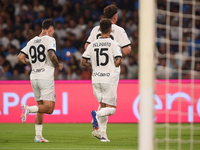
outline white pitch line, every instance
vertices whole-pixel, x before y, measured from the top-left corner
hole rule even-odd
[[[60,150],[65,149],[68,150],[72,150],[70,149],[75,150],[137,150],[135,149],[118,149],[110,148],[112,149],[108,148],[20,148],[19,149],[39,149],[45,150],[45,149]],[[8,147],[0,147],[0,149],[17,149],[18,148]]]
[[[69,133],[73,133],[71,132],[76,133],[80,133],[81,132],[85,133],[88,131],[57,131],[56,132]],[[19,132],[34,132],[34,130],[30,131],[24,130],[26,131],[8,131],[4,130],[6,131],[0,131],[1,132],[6,132],[10,133]],[[131,131],[108,131],[111,133],[116,133],[114,132],[121,133],[127,133],[125,132],[129,133]],[[50,132],[55,132],[55,131],[47,131]],[[163,130],[163,132],[164,132],[164,131]]]

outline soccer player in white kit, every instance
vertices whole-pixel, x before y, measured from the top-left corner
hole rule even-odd
[[[117,42],[112,40],[110,37],[111,27],[111,21],[108,19],[102,19],[100,22],[100,26],[101,34],[100,38],[91,43],[83,54],[82,57],[81,65],[86,66],[91,66],[92,64],[92,71],[93,69],[92,76],[93,92],[100,105],[101,105],[101,109],[97,112],[93,110],[91,114],[93,118],[93,126],[94,130],[98,130],[98,129],[100,125],[101,138],[101,142],[110,142],[110,141],[107,137],[106,131],[108,118],[109,115],[113,115],[115,113],[117,101],[117,86],[118,82],[115,82],[118,80],[117,69],[120,66],[121,62],[122,55],[121,48],[119,47]],[[87,61],[90,59],[91,63]]]
[[[104,16],[109,19],[111,20],[112,26],[112,30],[110,34],[110,38],[113,40],[118,42],[120,47],[121,47],[123,54],[127,55],[128,54],[131,52],[131,43],[124,29],[116,24],[116,23],[118,19],[117,7],[116,6],[111,4],[104,8]],[[92,30],[89,37],[88,37],[87,41],[85,45],[85,50],[89,44],[100,37],[101,35],[101,31],[99,30],[99,26],[95,26]]]
[[[36,36],[27,43],[26,47],[23,48],[18,56],[18,61],[25,64],[31,64],[32,72],[31,70],[30,78],[32,87],[37,105],[33,106],[28,106],[25,104],[22,105],[22,112],[21,119],[22,123],[24,123],[29,113],[37,113],[35,117],[35,132],[36,130],[35,142],[50,142],[42,137],[42,131],[43,125],[42,127],[44,113],[48,114],[52,114],[55,106],[55,96],[54,75],[54,71],[56,66],[59,70],[63,70],[63,64],[59,63],[57,58],[55,54],[56,50],[56,42],[54,38],[52,37],[55,31],[55,22],[51,19],[47,19],[43,21],[42,26],[42,31],[40,35]]]
[[[112,26],[112,30],[110,34],[110,38],[115,41],[117,41],[122,50],[123,54],[127,55],[128,54],[131,52],[131,43],[125,31],[122,27],[116,25],[116,23],[118,19],[117,7],[114,5],[108,5],[108,6],[104,8],[104,16],[109,19],[111,20]],[[87,48],[89,44],[100,37],[101,33],[100,29],[99,31],[99,26],[97,26],[93,28],[89,36],[85,45],[85,49]],[[100,138],[100,136],[98,132],[98,130],[93,130],[92,135],[95,137]],[[118,67],[117,72],[117,78],[116,83],[117,85],[119,81],[120,67]],[[101,109],[99,104],[99,106],[98,110]]]

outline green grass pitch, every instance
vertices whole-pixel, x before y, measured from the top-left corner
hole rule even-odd
[[[91,136],[92,126],[91,124],[43,124],[43,136],[51,142],[47,143],[34,143],[35,129],[35,124],[28,124],[0,124],[0,149],[8,150],[9,149],[13,150],[17,149],[26,150],[62,150],[66,149],[67,150],[138,150],[138,124],[108,124],[107,130],[107,134],[111,142],[109,143],[102,143],[97,139]],[[165,137],[165,128],[161,128],[156,130],[156,137],[161,138],[161,139]],[[182,139],[190,139],[190,130],[182,130]],[[175,139],[177,138],[177,130],[170,130],[170,138]],[[194,132],[194,140],[200,140],[200,130]],[[170,149],[174,149],[174,150],[178,149],[177,143],[170,143]],[[165,143],[158,144],[158,149],[163,150],[165,149]],[[200,150],[200,143],[195,143],[193,149],[196,150]],[[190,149],[189,144],[182,144],[182,149]],[[193,126],[200,127],[199,123]]]
[[[39,150],[64,150],[64,149],[68,150],[72,149],[73,150],[99,150],[103,149],[118,150],[128,150],[137,149],[137,136],[138,138],[137,129],[137,124],[108,124],[107,129],[107,134],[111,142],[109,143],[102,143],[96,138],[92,137],[91,133],[92,131],[92,124],[43,124],[43,136],[50,141],[47,143],[34,143],[35,131],[35,124],[24,124],[0,124],[0,149],[16,149]]]

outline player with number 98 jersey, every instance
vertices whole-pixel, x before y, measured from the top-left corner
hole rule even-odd
[[[54,38],[47,35],[39,37],[40,36],[37,36],[35,37],[26,44],[28,45],[21,50],[21,53],[24,53],[29,59],[31,64],[32,70],[30,75],[30,79],[32,80],[35,79],[45,79],[54,80],[54,67],[48,55],[48,50],[53,50],[55,53],[56,49],[56,43]]]
[[[122,57],[122,53],[120,47],[119,47],[117,42],[112,40],[111,38],[101,38],[96,40],[89,45],[86,50],[83,54],[82,57],[86,59],[90,59],[91,61],[93,71],[92,74],[92,83],[105,83],[115,85],[116,83],[117,78],[117,74],[116,71],[117,67],[115,67],[114,58],[118,57]]]
[[[19,62],[27,65],[31,64],[32,71],[31,72],[30,76],[32,89],[33,89],[35,101],[37,101],[37,105],[28,106],[27,104],[22,104],[21,108],[22,110],[21,119],[22,123],[25,123],[29,113],[37,113],[35,117],[35,131],[36,134],[34,142],[50,142],[42,136],[43,123],[43,119],[44,113],[48,114],[52,114],[54,110],[56,98],[55,97],[54,71],[54,67],[58,68],[60,72],[63,68],[63,64],[58,62],[58,60],[55,54],[56,48],[55,39],[53,38],[52,37],[55,31],[55,24],[54,20],[50,19],[45,19],[42,23],[42,30],[39,36],[37,36],[32,39],[27,43],[26,47],[21,50],[17,58]]]

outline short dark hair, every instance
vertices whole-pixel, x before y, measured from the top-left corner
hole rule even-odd
[[[117,7],[115,5],[111,4],[112,5],[107,5],[109,6],[105,7],[103,13],[104,11],[104,16],[109,19],[111,19],[117,12]]]
[[[112,24],[110,20],[111,19],[105,18],[101,20],[100,23],[100,28],[102,33],[104,34],[108,33],[110,28],[111,28],[111,24]]]
[[[42,29],[49,29],[50,26],[53,26],[55,30],[55,24],[54,20],[51,19],[47,19],[43,21],[42,25]]]

